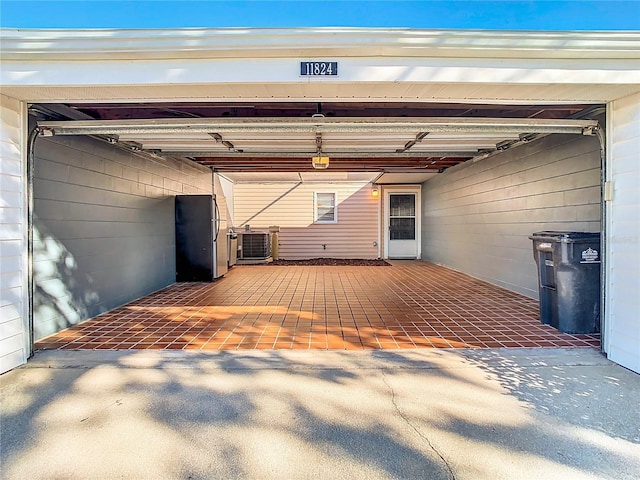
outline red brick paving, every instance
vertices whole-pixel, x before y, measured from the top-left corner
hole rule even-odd
[[[600,335],[566,335],[549,326],[540,324],[537,301],[439,266],[423,262],[392,262],[394,267],[286,266],[235,266],[224,278],[212,283],[179,283],[36,342],[37,349],[151,349],[222,350],[271,349],[339,350],[431,348],[562,347],[600,347]]]

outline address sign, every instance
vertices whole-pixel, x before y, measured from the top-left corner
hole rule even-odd
[[[301,61],[300,64],[300,76],[338,76],[338,62],[332,62],[305,61]]]

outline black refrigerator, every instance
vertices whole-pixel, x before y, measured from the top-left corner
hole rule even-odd
[[[227,232],[226,219],[221,216],[219,203],[224,204],[224,199],[213,195],[178,195],[175,199],[176,251],[176,281],[180,282],[203,281],[207,282],[223,276],[227,271]]]

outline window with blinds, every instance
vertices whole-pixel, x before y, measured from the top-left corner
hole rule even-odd
[[[337,223],[336,192],[314,192],[314,223]]]

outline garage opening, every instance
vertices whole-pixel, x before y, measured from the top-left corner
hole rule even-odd
[[[35,145],[33,229],[34,339],[38,348],[358,348],[529,346],[582,346],[599,344],[599,335],[567,335],[538,324],[537,281],[529,234],[543,230],[601,231],[601,158],[597,134],[602,108],[585,105],[472,105],[400,103],[307,103],[213,104],[36,104],[29,109],[41,133]],[[314,258],[389,259],[390,267],[320,267],[305,267],[237,266],[212,284],[175,284],[175,195],[224,196],[227,225],[237,231],[278,229],[278,257],[287,260]],[[327,158],[327,169],[314,168],[314,158]],[[392,245],[397,239],[413,245]],[[390,235],[391,227],[403,227]]]

